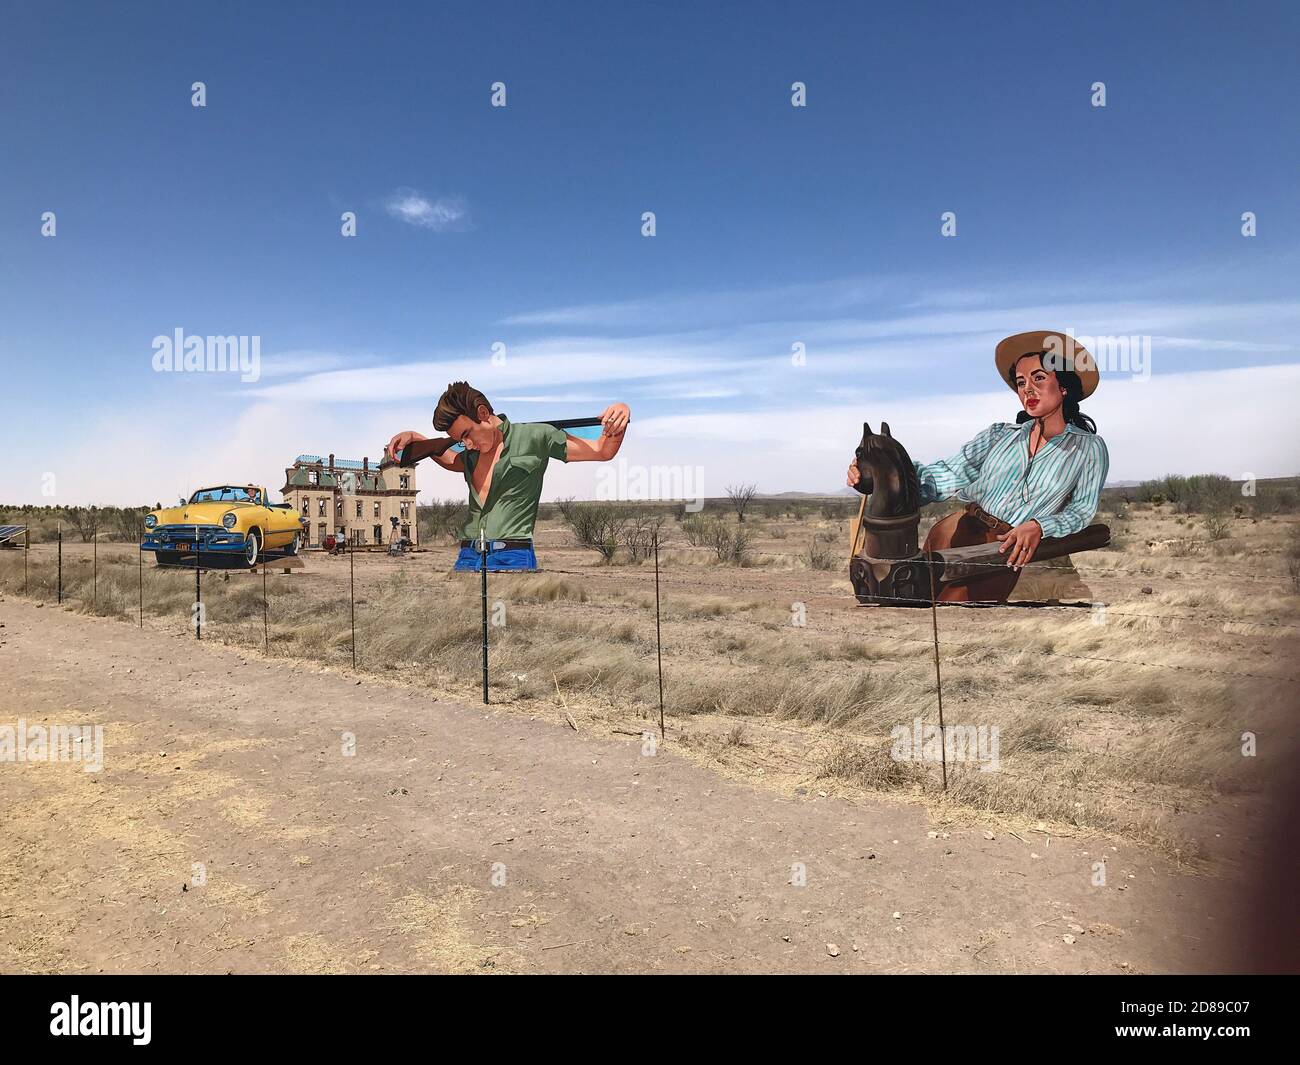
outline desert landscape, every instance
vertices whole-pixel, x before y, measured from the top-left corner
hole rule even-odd
[[[1294,748],[1300,534],[1294,481],[1263,482],[1253,496],[1223,478],[1174,478],[1104,493],[1112,544],[1021,579],[1023,590],[1067,588],[1052,605],[918,609],[858,606],[846,575],[850,498],[755,497],[741,520],[724,498],[691,515],[678,504],[547,504],[537,534],[541,573],[490,575],[488,594],[490,700],[482,705],[482,608],[478,575],[451,573],[455,504],[420,509],[423,549],[409,555],[308,553],[303,570],[202,572],[203,625],[196,639],[194,571],[156,568],[105,521],[80,537],[70,514],[8,509],[3,521],[32,526],[31,548],[0,551],[0,646],[7,720],[104,726],[104,769],[88,774],[76,763],[31,764],[0,774],[0,970],[11,972],[537,971],[1182,972],[1238,968],[1244,943],[1225,916],[1241,908],[1262,849],[1271,798]],[[945,724],[997,729],[997,764],[899,760],[892,730],[937,724],[936,632]],[[659,539],[657,632],[654,544]]]

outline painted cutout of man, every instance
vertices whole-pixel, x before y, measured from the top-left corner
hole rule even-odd
[[[389,459],[409,466],[426,457],[448,470],[463,473],[468,489],[469,513],[455,569],[478,571],[482,563],[477,540],[482,535],[489,541],[488,570],[536,570],[533,536],[545,471],[551,459],[567,462],[608,461],[618,455],[630,417],[630,408],[624,403],[611,403],[601,415],[601,436],[595,441],[586,440],[544,423],[513,423],[503,414],[497,414],[486,396],[466,381],[451,383],[439,399],[432,421],[435,429],[448,435],[431,439],[411,429],[394,435],[385,449]],[[451,450],[457,443],[464,447],[460,453]]]
[[[1082,530],[1095,514],[1109,465],[1108,451],[1091,418],[1081,412],[1078,405],[1095,391],[1100,377],[1094,357],[1068,334],[1049,330],[1020,333],[1003,339],[994,350],[997,375],[1016,393],[1022,407],[1015,424],[993,423],[949,458],[926,464],[915,462],[922,504],[955,497],[967,505],[933,525],[922,550],[926,551],[998,541],[1009,571],[967,584],[952,598],[973,601],[1006,601],[1023,567],[1031,561],[1043,536],[1064,537]],[[859,480],[858,464],[850,462],[847,483],[852,488]]]

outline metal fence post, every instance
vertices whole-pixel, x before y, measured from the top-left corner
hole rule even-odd
[[[195,546],[196,599],[195,601],[194,618],[197,639],[201,640],[202,618],[201,579],[201,568],[198,547],[198,535],[196,529]]]
[[[487,543],[482,526],[480,532],[480,556],[482,623],[482,678],[483,702],[486,706],[489,702],[489,668],[488,664],[489,644],[488,615],[487,597],[488,591],[487,562]]]
[[[662,740],[665,736],[662,657],[661,632],[660,592],[659,569],[659,549],[658,530],[655,530],[654,537],[656,631],[656,645],[659,697],[659,715]]]
[[[61,605],[62,601],[62,544],[63,540],[62,536],[61,521],[58,521],[58,550],[57,573],[57,603]]]
[[[938,582],[934,580],[934,570],[932,560],[929,568],[930,580],[930,597],[932,612],[932,623],[934,658],[936,677],[936,688],[941,746],[941,763],[943,789],[946,793],[948,787],[946,763],[946,738],[942,702],[942,692],[937,615]]]

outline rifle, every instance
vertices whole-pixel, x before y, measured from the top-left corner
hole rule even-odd
[[[422,458],[439,456],[449,449],[461,449],[461,444],[447,436],[424,441],[414,441],[397,456],[389,456],[386,447],[379,468],[384,469],[393,466],[408,468],[415,466]],[[573,429],[600,427],[603,423],[599,417],[558,419],[532,424],[545,424],[566,431]],[[572,435],[584,436],[588,434],[576,433]]]

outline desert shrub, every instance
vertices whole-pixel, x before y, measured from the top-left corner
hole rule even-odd
[[[468,506],[466,502],[455,500],[435,500],[431,504],[417,507],[417,526],[421,542],[425,544],[432,544],[441,539],[456,541],[461,539],[468,516]]]
[[[1231,522],[1221,514],[1211,513],[1204,518],[1203,523],[1208,539],[1212,541],[1219,541],[1227,538],[1231,531]]]
[[[1177,507],[1185,501],[1187,494],[1187,477],[1180,475],[1167,475],[1158,483],[1162,486],[1161,493],[1167,501]]]
[[[611,561],[616,553],[629,519],[627,508],[620,505],[596,503],[570,503],[566,519],[578,545],[596,551],[605,562]]]
[[[1295,513],[1300,506],[1300,493],[1294,486],[1259,484],[1254,498],[1250,502],[1250,512],[1256,517]]]
[[[756,484],[741,484],[739,485],[727,485],[725,491],[732,508],[737,515],[738,523],[745,523],[745,512],[750,506],[756,494]]]
[[[1178,509],[1188,512],[1212,514],[1220,514],[1228,509],[1237,493],[1230,478],[1215,473],[1205,475],[1194,475],[1187,478],[1184,496]]]
[[[1300,594],[1300,528],[1292,528],[1287,553],[1288,569],[1293,591]]]
[[[1164,487],[1164,478],[1140,482],[1135,491],[1136,497],[1139,502],[1157,505],[1164,503],[1166,498]]]
[[[702,514],[693,514],[683,519],[681,531],[688,544],[695,547],[707,546],[706,539],[708,529],[717,522],[715,518],[708,518]]]
[[[847,742],[836,747],[825,756],[818,774],[819,778],[834,778],[844,780],[862,787],[878,790],[892,790],[918,784],[924,779],[923,769],[916,762],[894,759],[892,743],[878,742],[869,746],[861,743]]]
[[[650,558],[653,554],[656,541],[662,546],[664,542],[663,527],[666,519],[660,515],[641,514],[628,517],[615,534],[619,542],[625,549],[631,561],[638,562]]]
[[[113,538],[127,542],[138,542],[142,540],[144,535],[144,520],[150,509],[146,507],[129,507],[119,508],[110,508],[111,512],[110,517]]]
[[[1189,476],[1169,474],[1161,478],[1143,482],[1138,486],[1137,495],[1140,501],[1157,505],[1168,501],[1179,513],[1217,513],[1228,509],[1234,500],[1236,490],[1230,478],[1217,474],[1198,474]]]
[[[88,543],[95,538],[103,523],[104,513],[96,506],[84,507],[77,506],[65,509],[65,519],[71,525],[83,542]]]
[[[807,555],[808,564],[811,569],[824,571],[834,569],[838,561],[838,556],[831,546],[823,541],[821,537],[817,537],[810,543]]]
[[[744,564],[749,560],[750,534],[738,526],[734,530],[725,522],[717,518],[702,519],[690,532],[696,539],[696,545],[711,549],[720,563]]]

